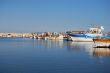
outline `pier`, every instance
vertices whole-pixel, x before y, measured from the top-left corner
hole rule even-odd
[[[43,32],[41,33],[0,33],[0,37],[3,38],[3,37],[6,38],[26,38],[39,39],[43,39],[48,40],[46,39],[53,40],[62,40],[67,39],[66,35],[67,36],[65,32],[58,32],[60,33],[54,32]]]

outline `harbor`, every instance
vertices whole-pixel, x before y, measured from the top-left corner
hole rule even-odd
[[[8,71],[6,70],[0,70],[0,73],[4,73],[2,72],[9,73],[24,73],[22,72],[31,73],[39,73],[39,72],[43,73],[47,72],[48,73],[59,73],[64,72],[62,73],[74,72],[78,73],[82,72],[87,73],[92,72],[90,73],[95,73],[96,71],[100,73],[110,73],[105,71],[110,71],[108,70],[110,69],[105,67],[109,67],[110,59],[110,34],[108,33],[103,34],[104,29],[101,25],[101,27],[97,27],[87,28],[90,30],[86,31],[75,31],[57,32],[45,32],[27,33],[0,33],[0,68],[3,69],[9,69]],[[91,67],[91,66],[93,67],[88,69],[90,70],[86,70],[88,66]]]
[[[0,0],[0,73],[110,73],[110,19],[110,0]]]
[[[44,39],[47,40],[45,39],[56,40],[61,40],[66,39],[66,35],[67,36],[65,32],[57,32],[59,33],[55,32],[39,32],[41,33],[37,32],[39,33],[0,33],[0,38],[10,38],[8,37],[13,38],[26,38],[39,39]]]
[[[104,29],[104,27],[102,26],[99,27],[92,27],[87,29],[87,31],[82,31],[84,30],[80,31],[73,31],[59,32],[43,32],[29,33],[0,33],[0,38],[26,38],[35,39],[50,40],[63,40],[77,42],[94,42],[96,46],[97,45],[96,47],[100,45],[98,45],[96,43],[102,42],[101,43],[102,47],[103,46],[105,46],[109,47],[110,45],[110,36],[109,32],[105,34],[103,33]],[[102,43],[106,43],[104,44],[102,44]]]

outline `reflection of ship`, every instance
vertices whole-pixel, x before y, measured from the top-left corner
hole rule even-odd
[[[88,48],[93,47],[94,43],[92,42],[71,42],[71,44],[70,45],[74,47],[77,46],[79,46],[79,48]]]
[[[93,55],[96,56],[110,56],[110,49],[108,48],[94,48]]]
[[[92,42],[71,42],[68,44],[69,50],[82,51],[89,52],[90,55],[93,51],[92,48],[94,45],[94,43]]]
[[[64,41],[62,40],[37,40],[37,47],[45,47],[50,49],[53,48],[63,48],[64,46]]]
[[[78,51],[84,51],[90,56],[96,56],[94,57],[98,56],[96,57],[105,56],[110,56],[110,49],[108,48],[93,48],[94,44],[93,42],[71,42],[71,44],[70,42],[68,46],[70,46],[69,49],[69,50]]]
[[[92,40],[93,38],[102,37],[103,36],[102,31],[103,30],[105,29],[101,26],[99,29],[99,27],[89,28],[87,32],[85,33],[79,33],[75,34],[73,33],[67,34],[71,37],[72,41],[94,41]]]
[[[63,44],[63,40],[49,40],[47,41],[45,46],[48,48],[63,48],[64,47]]]

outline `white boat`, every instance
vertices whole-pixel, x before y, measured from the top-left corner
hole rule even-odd
[[[79,42],[80,41],[85,42],[89,42],[93,41],[93,38],[102,37],[103,37],[102,31],[104,30],[103,26],[99,27],[97,27],[89,28],[87,32],[85,33],[71,34],[67,34],[71,37],[72,41],[78,41]]]
[[[49,39],[54,40],[63,40],[64,38],[65,37],[61,34],[57,35],[59,36],[55,36],[49,37]]]

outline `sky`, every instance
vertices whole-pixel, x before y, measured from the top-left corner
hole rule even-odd
[[[70,31],[86,30],[90,27],[95,26],[102,26],[106,29],[103,31],[108,32],[110,31],[110,0],[0,0],[0,32],[61,32]]]

